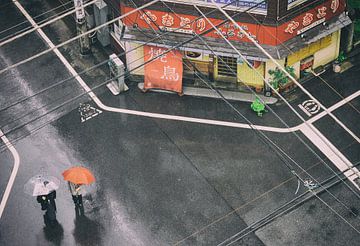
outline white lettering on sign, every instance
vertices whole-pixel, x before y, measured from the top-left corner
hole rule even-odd
[[[331,8],[333,13],[335,13],[337,10],[339,6],[339,0],[332,0],[331,5],[331,7],[329,8]]]
[[[304,17],[303,16],[303,20],[302,22],[303,26],[307,26],[310,25],[313,20],[313,14],[309,13],[306,13]]]
[[[157,20],[157,16],[154,14],[153,14],[149,11],[148,11],[144,13],[139,17],[142,19],[148,24],[152,23],[150,22],[155,22]]]
[[[189,34],[193,34],[193,30],[189,29],[174,28],[162,26],[158,26],[162,29],[160,30],[172,32],[182,33]]]
[[[310,29],[324,22],[325,20],[325,18],[318,20],[309,25],[304,28],[301,29],[297,31],[297,35],[301,34],[301,33],[305,32]]]
[[[152,46],[149,52],[150,57],[149,58],[148,60],[152,60],[154,57],[158,57],[154,60],[156,60],[160,59],[161,62],[166,63],[167,63],[167,54],[162,54],[165,52],[160,48],[154,48]]]
[[[202,18],[196,21],[196,27],[199,31],[203,31],[205,29],[206,25],[206,23],[204,19]]]
[[[317,18],[320,19],[326,16],[326,12],[327,8],[324,6],[316,10],[318,11]]]
[[[176,68],[168,66],[164,66],[164,73],[161,78],[166,80],[173,81],[178,81],[179,79],[179,75],[176,71]]]
[[[190,28],[190,24],[191,22],[189,18],[181,17],[180,18],[180,28]]]
[[[295,29],[299,27],[299,22],[293,21],[291,21],[288,25],[286,29],[285,28],[285,32],[292,34],[293,33]]]
[[[223,26],[218,28],[219,31],[214,31],[214,34],[220,36],[221,34],[227,38],[234,37],[236,37],[240,39],[245,38],[245,36],[240,30],[240,28],[231,23],[232,24],[228,23]],[[245,31],[248,32],[249,36],[250,36],[254,39],[257,39],[257,37],[249,32],[248,31],[249,29],[247,25],[243,25],[243,24],[239,26]]]
[[[162,23],[164,26],[171,27],[174,23],[174,17],[168,14],[166,14],[162,16]]]

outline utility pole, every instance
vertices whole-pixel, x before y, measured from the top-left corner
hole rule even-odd
[[[76,21],[77,31],[77,35],[80,35],[86,32],[87,32],[87,26],[83,4],[83,0],[74,0],[74,7],[77,8],[76,12]],[[91,53],[90,40],[87,34],[79,38],[80,49],[80,53],[83,55],[87,55],[87,54]]]

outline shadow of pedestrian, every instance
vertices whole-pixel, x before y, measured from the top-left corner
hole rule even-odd
[[[64,231],[62,225],[56,220],[49,221],[49,219],[44,214],[44,221],[46,226],[43,229],[44,234],[47,241],[51,242],[55,245],[61,245],[64,235]]]
[[[73,232],[74,238],[77,244],[82,245],[101,245],[101,235],[103,230],[103,226],[98,222],[90,219],[84,215],[80,216],[76,216],[74,223],[75,223],[75,228]]]

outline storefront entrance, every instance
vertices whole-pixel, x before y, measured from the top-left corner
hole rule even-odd
[[[311,70],[313,69],[314,60],[314,56],[312,55],[310,56],[305,58],[300,61],[300,78],[303,78],[311,74]]]
[[[202,53],[186,51],[183,57],[184,71],[183,75],[184,79],[184,84],[188,85],[199,86],[206,86],[206,84],[201,80],[204,79],[207,81],[212,80],[212,69],[211,69],[213,65],[212,59],[208,57],[204,57]]]
[[[237,85],[237,58],[235,57],[217,56],[219,57],[215,57],[214,68],[214,77],[215,83],[217,87],[230,88],[235,88]]]

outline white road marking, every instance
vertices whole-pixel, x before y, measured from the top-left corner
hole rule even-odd
[[[337,109],[345,104],[350,102],[352,100],[359,96],[360,96],[360,90],[358,90],[358,91],[354,93],[349,96],[338,102],[332,106],[328,108],[328,111],[331,112]],[[322,111],[322,112],[318,114],[312,118],[306,122],[313,123],[326,115],[327,113],[326,111]]]
[[[93,118],[102,113],[102,111],[96,108],[90,106],[90,104],[81,104],[79,108],[81,122],[84,123],[84,122]]]
[[[348,169],[350,169],[343,174],[348,178],[348,180],[356,186],[356,188],[360,190],[359,186],[354,180],[359,177],[359,170],[355,167],[353,165],[334,145],[317,129],[311,125],[311,129],[309,125],[304,124],[300,127],[300,131],[316,146],[317,146],[322,153],[342,172]]]
[[[19,154],[15,148],[1,130],[0,131],[0,135],[1,139],[10,151],[12,154],[14,159],[14,163],[12,171],[7,185],[3,196],[0,205],[0,220],[2,216],[4,210],[9,196],[19,168],[20,160]]]
[[[305,101],[301,104],[303,108],[307,111],[312,115],[314,115],[319,112],[321,108],[320,107],[314,100],[310,99]]]
[[[313,116],[304,108],[302,104],[298,104],[298,107],[309,117]]]

